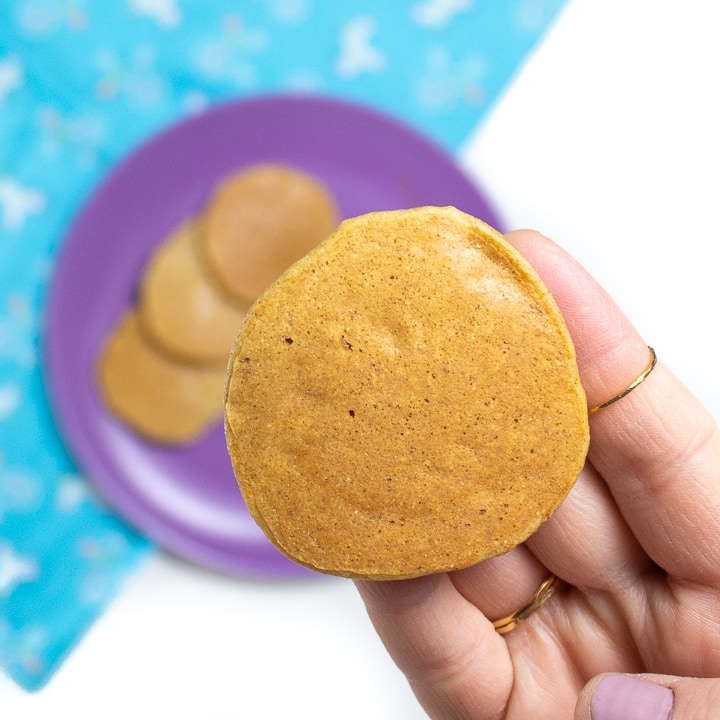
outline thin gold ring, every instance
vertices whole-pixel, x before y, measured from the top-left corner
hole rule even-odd
[[[655,367],[657,363],[657,356],[654,349],[648,345],[650,353],[650,360],[648,364],[641,374],[628,386],[622,391],[607,401],[596,406],[589,408],[588,413],[590,415],[600,410],[613,404],[627,395],[640,385],[649,375]]]
[[[526,620],[546,602],[553,594],[561,581],[554,575],[550,575],[539,587],[530,599],[521,607],[511,614],[493,622],[494,629],[500,634],[505,634],[516,628],[520,623]]]

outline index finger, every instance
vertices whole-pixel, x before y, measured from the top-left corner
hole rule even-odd
[[[720,434],[714,419],[660,361],[650,376],[629,395],[592,415],[589,460],[602,475],[628,524],[651,559],[674,577],[720,586]],[[648,365],[649,347],[611,298],[578,263],[551,241],[532,231],[516,231],[506,236],[533,265],[557,301],[575,343],[579,369],[590,407],[599,405],[627,387]]]

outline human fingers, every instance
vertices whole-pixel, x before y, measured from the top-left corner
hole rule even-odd
[[[501,556],[489,559],[462,570],[455,571],[450,574],[451,581],[460,594],[479,609],[488,619],[495,621],[507,617],[525,604],[549,576],[550,572],[535,556],[524,543]]]
[[[713,418],[660,361],[650,376],[624,399],[591,415],[591,438],[589,458],[606,482],[628,526],[652,560],[676,578],[720,586],[720,434]],[[518,231],[508,234],[508,238],[533,265],[558,302],[576,346],[579,368],[590,406],[598,405],[624,389],[648,364],[647,344],[609,296],[578,263],[551,241],[532,231]]]
[[[718,717],[720,710],[720,680],[712,678],[684,678],[662,675],[633,675],[607,674],[595,678],[586,685],[576,704],[575,720],[693,720]]]
[[[460,593],[493,621],[500,621],[526,605],[546,580],[554,575],[579,590],[587,598],[596,590],[607,600],[593,608],[609,620],[607,599],[614,598],[620,606],[633,597],[631,586],[654,566],[627,526],[602,479],[591,466],[587,465],[571,492],[554,515],[525,543],[503,555],[450,574],[451,580]],[[553,622],[559,618],[558,609],[574,614],[573,603],[580,600],[580,596],[569,594],[562,582],[555,596],[524,622],[505,637],[512,650],[523,645],[527,629],[532,632],[545,620]],[[634,654],[634,649],[623,641],[614,644],[614,652]],[[588,667],[595,673],[604,666],[587,662]]]
[[[407,678],[418,699],[432,718],[454,717],[491,718],[503,717],[513,687],[513,667],[506,643],[481,612],[456,590],[447,574],[443,573],[408,580],[388,581],[355,581],[375,628],[394,661]]]
[[[535,557],[556,575],[584,592],[595,591],[611,592],[627,587],[634,581],[655,567],[627,525],[604,482],[592,465],[587,464],[569,495],[554,514],[527,542]]]

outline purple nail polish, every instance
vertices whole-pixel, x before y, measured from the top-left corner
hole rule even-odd
[[[672,690],[654,683],[619,674],[606,676],[595,688],[591,703],[591,720],[669,720],[674,702],[674,694]]]

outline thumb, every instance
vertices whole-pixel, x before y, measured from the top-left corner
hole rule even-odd
[[[645,674],[640,675],[607,674],[596,677],[587,684],[581,694],[576,707],[575,720],[692,720],[720,717],[720,679],[692,678]]]

